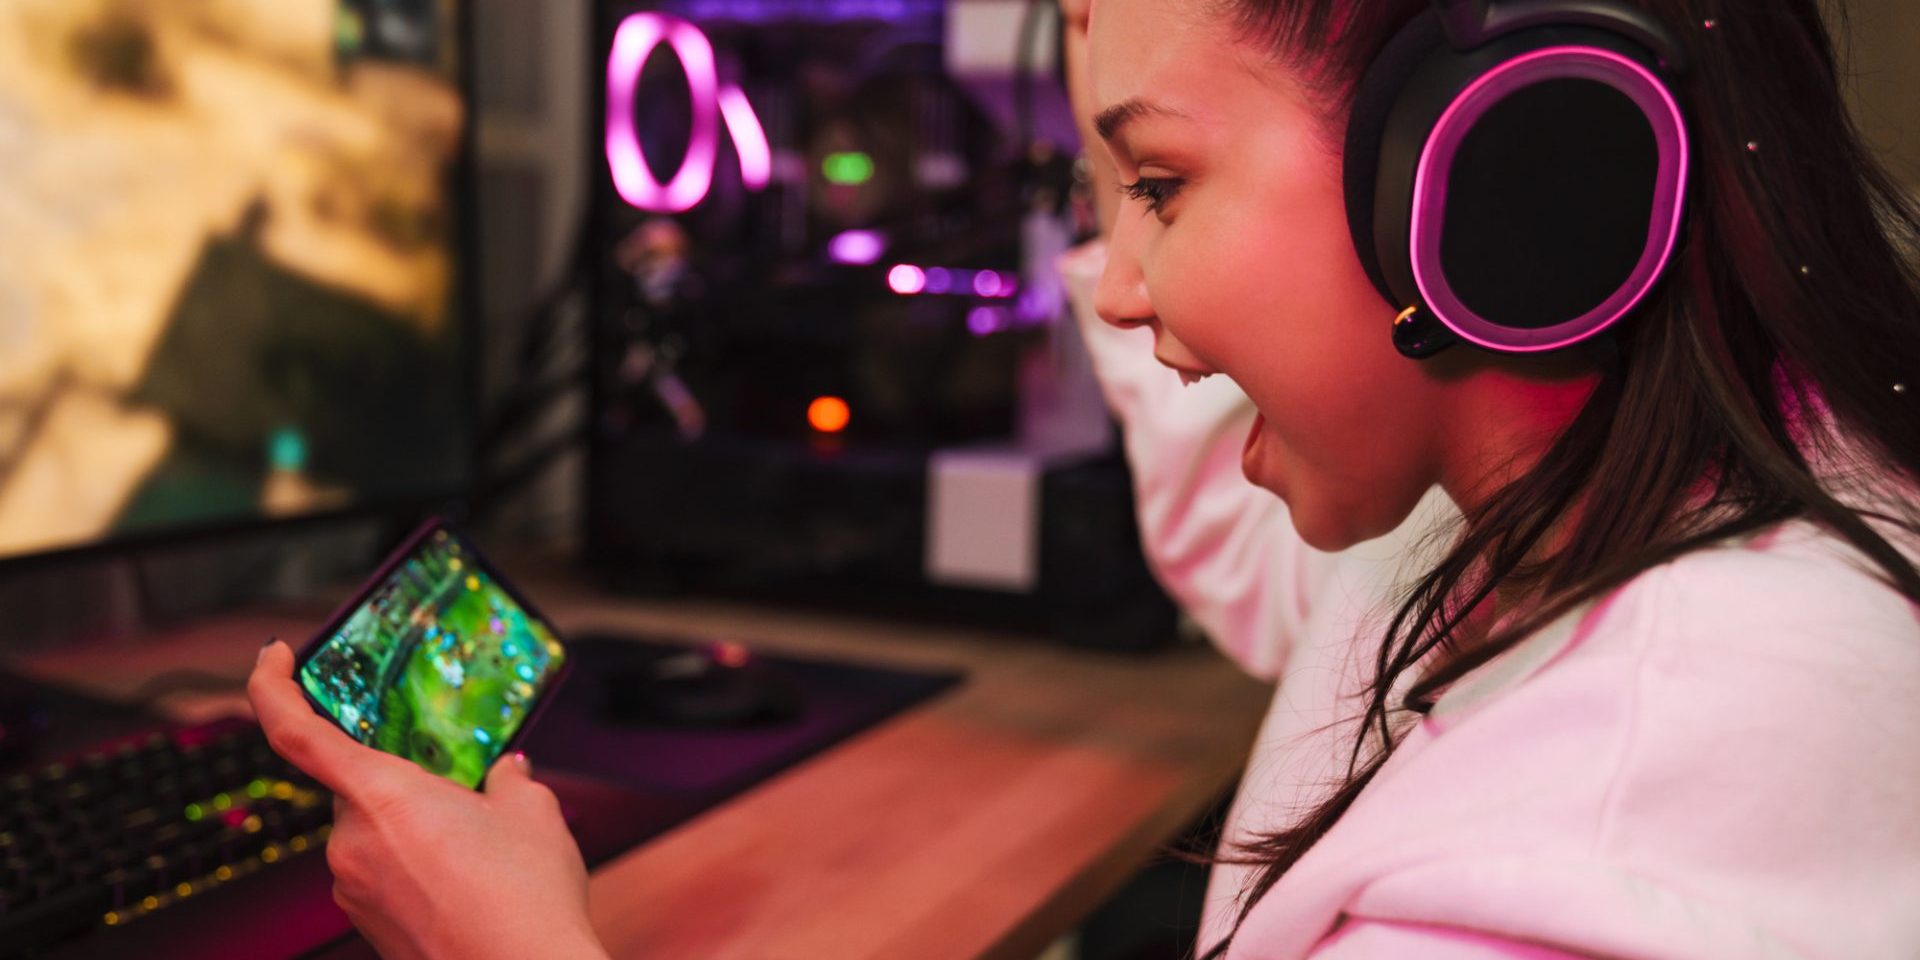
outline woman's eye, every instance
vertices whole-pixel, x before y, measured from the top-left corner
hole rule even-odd
[[[1132,200],[1145,203],[1148,209],[1155,214],[1161,213],[1169,202],[1175,198],[1184,184],[1182,180],[1175,178],[1152,178],[1142,177],[1133,182],[1121,185],[1122,191]]]

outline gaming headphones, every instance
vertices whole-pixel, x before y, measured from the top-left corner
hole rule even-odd
[[[1374,284],[1393,305],[1407,307],[1393,325],[1394,345],[1407,357],[1425,358],[1461,341],[1506,354],[1556,350],[1593,338],[1636,310],[1665,273],[1682,229],[1690,162],[1689,130],[1669,80],[1687,69],[1683,50],[1658,22],[1642,11],[1604,0],[1437,0],[1393,39],[1368,70],[1357,91],[1347,134],[1344,175],[1348,218],[1356,250]]]

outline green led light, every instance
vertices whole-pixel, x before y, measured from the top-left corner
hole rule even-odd
[[[246,791],[249,797],[255,799],[260,799],[265,797],[268,791],[268,785],[264,779],[257,779],[247,784]]]
[[[189,821],[198,821],[204,818],[205,812],[199,803],[189,803],[185,809],[184,814]]]
[[[874,174],[874,164],[872,158],[864,152],[852,151],[829,154],[823,161],[822,167],[823,174],[829,182],[840,185],[859,185],[870,181]]]
[[[232,804],[232,799],[229,794],[224,792],[217,795],[213,798],[212,805],[216,811],[225,811],[231,808]]]

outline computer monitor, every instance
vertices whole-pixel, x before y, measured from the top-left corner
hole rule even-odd
[[[0,378],[0,566],[98,546],[427,502],[460,491],[471,473],[472,335],[463,306],[469,208],[464,201],[470,124],[462,3],[455,0],[11,0],[0,8]]]

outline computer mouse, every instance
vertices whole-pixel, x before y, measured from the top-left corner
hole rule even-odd
[[[774,667],[764,663],[738,644],[722,643],[690,651],[666,655],[639,666],[611,672],[605,677],[606,716],[621,723],[696,729],[738,729],[776,725],[792,721],[801,713],[802,699],[798,686]]]

